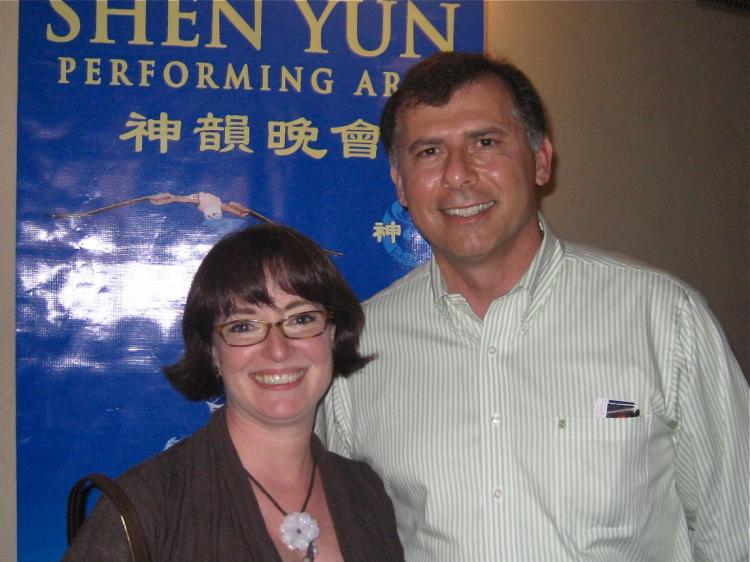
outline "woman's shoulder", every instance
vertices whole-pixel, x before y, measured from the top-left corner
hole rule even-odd
[[[350,459],[333,452],[327,450],[324,452],[328,462],[335,470],[358,475],[364,478],[379,478],[372,468],[366,462]]]
[[[211,478],[209,467],[215,467],[222,463],[216,462],[213,441],[217,419],[214,415],[208,424],[193,434],[162,452],[127,470],[115,480],[135,508],[152,554],[160,553],[157,559],[175,559],[164,554],[177,544],[169,537],[195,530],[191,520],[196,510],[190,508],[206,503],[206,490],[217,478]],[[123,532],[119,514],[112,503],[106,497],[102,497],[81,529],[66,555],[65,562],[88,560],[129,560],[129,552]]]
[[[177,487],[192,474],[203,472],[205,464],[209,462],[210,452],[213,436],[216,430],[213,426],[218,422],[217,417],[215,413],[207,424],[191,435],[181,440],[162,451],[123,472],[116,480],[129,494],[131,490],[139,495],[157,496]]]
[[[319,450],[321,473],[325,489],[327,501],[337,529],[348,540],[342,545],[342,552],[346,550],[345,558],[356,560],[370,560],[374,559],[398,561],[403,560],[403,550],[398,538],[395,517],[392,503],[379,476],[367,463],[346,458],[324,449],[321,445]]]
[[[324,474],[326,480],[335,481],[340,488],[348,488],[356,491],[358,495],[369,493],[378,496],[386,494],[382,481],[375,471],[366,462],[346,458],[336,453],[327,450],[321,444],[320,449],[319,467]]]

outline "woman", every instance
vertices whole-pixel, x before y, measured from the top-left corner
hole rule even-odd
[[[172,385],[190,400],[206,400],[224,391],[227,405],[214,413],[206,427],[161,454],[126,472],[118,480],[138,510],[153,561],[291,561],[310,560],[391,561],[403,560],[392,507],[380,480],[366,464],[348,460],[326,451],[312,431],[317,406],[335,376],[348,375],[370,361],[356,350],[364,318],[355,296],[326,255],[313,242],[290,228],[261,224],[230,234],[213,247],[198,269],[189,292],[183,318],[184,355],[176,364],[164,369]],[[121,524],[108,501],[101,501],[79,533],[63,560],[129,561],[129,551]]]

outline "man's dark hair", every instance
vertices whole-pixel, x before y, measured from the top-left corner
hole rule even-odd
[[[515,115],[523,124],[532,150],[538,150],[547,132],[547,124],[544,109],[540,98],[531,82],[518,68],[508,62],[494,60],[482,54],[451,52],[442,52],[433,55],[416,64],[407,72],[398,89],[390,98],[385,106],[380,119],[380,129],[381,139],[391,163],[396,164],[397,119],[402,110],[419,105],[442,106],[449,102],[455,91],[464,86],[488,77],[494,77],[500,80],[508,89],[514,101]]]
[[[248,227],[225,236],[205,256],[194,277],[187,298],[182,321],[182,332],[185,349],[180,361],[163,369],[171,384],[189,400],[206,400],[223,392],[222,384],[215,374],[212,354],[213,328],[219,320],[229,315],[238,304],[274,305],[266,286],[271,281],[284,291],[320,305],[333,313],[332,322],[335,327],[333,347],[333,376],[348,375],[367,364],[372,358],[359,355],[358,346],[365,317],[358,300],[330,258],[309,238],[288,227],[264,224]]]

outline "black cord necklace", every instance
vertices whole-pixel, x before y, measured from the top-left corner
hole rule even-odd
[[[313,457],[313,466],[307,493],[303,504],[299,512],[287,513],[265,488],[246,470],[245,471],[250,480],[271,502],[284,516],[280,529],[282,541],[291,550],[298,550],[306,552],[302,562],[313,562],[318,552],[316,541],[319,535],[319,527],[317,522],[306,510],[314,485],[317,463]]]

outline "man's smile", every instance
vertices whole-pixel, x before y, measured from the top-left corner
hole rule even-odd
[[[491,201],[467,207],[463,207],[447,208],[442,210],[443,213],[453,216],[464,217],[469,217],[474,216],[494,206],[497,202]]]

